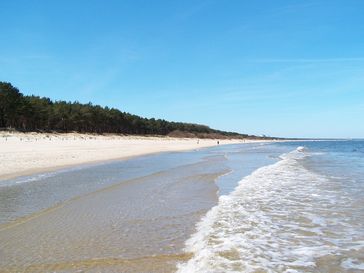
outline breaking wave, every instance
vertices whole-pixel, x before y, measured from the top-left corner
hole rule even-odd
[[[299,162],[310,155],[308,150],[301,148],[282,156],[280,161],[272,165],[262,167],[243,179],[231,194],[220,197],[218,205],[212,208],[197,225],[197,230],[186,243],[185,251],[193,255],[189,261],[178,265],[177,273],[204,272],[291,272],[344,272],[352,270],[363,269],[364,238],[362,229],[356,227],[355,219],[351,217],[354,206],[350,195],[342,191],[336,180],[330,177],[315,173],[306,168]]]

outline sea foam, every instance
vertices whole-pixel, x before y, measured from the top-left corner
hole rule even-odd
[[[350,198],[334,190],[335,184],[328,177],[314,173],[306,169],[300,164],[300,160],[309,155],[296,150],[281,156],[282,160],[272,165],[262,167],[243,179],[232,193],[227,196],[221,196],[217,206],[213,207],[197,225],[197,231],[186,243],[185,251],[194,254],[188,262],[178,265],[178,273],[210,272],[318,272],[323,265],[327,269],[319,272],[330,272],[330,263],[337,264],[342,268],[338,271],[344,272],[349,268],[361,268],[361,264],[356,263],[356,258],[363,250],[364,244],[353,239],[363,235],[344,220],[345,210],[350,204]],[[339,264],[345,257],[353,257],[343,262]]]

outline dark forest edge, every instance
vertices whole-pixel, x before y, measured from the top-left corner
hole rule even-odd
[[[26,132],[54,132],[65,133],[72,132],[102,134],[107,133],[135,135],[158,135],[176,137],[220,138],[273,139],[269,137],[261,137],[233,132],[228,132],[212,129],[208,126],[197,124],[178,122],[172,122],[161,119],[145,118],[125,112],[119,110],[114,108],[104,107],[90,103],[84,104],[77,102],[53,101],[49,98],[32,95],[30,96],[25,96],[15,87],[11,83],[5,82],[0,82],[0,129],[5,130],[16,130]]]

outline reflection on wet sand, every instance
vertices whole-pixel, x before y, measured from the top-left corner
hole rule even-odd
[[[217,202],[217,188],[214,182],[216,178],[230,171],[224,164],[225,158],[221,156],[210,156],[199,162],[184,166],[180,166],[141,177],[125,181],[88,193],[73,198],[49,208],[18,219],[0,226],[0,264],[1,272],[79,272],[85,270],[92,272],[174,272],[176,262],[188,260],[189,256],[182,251],[183,243],[194,230],[194,225],[207,210]]]
[[[37,272],[71,272],[75,271],[80,272],[86,271],[89,272],[123,272],[127,273],[136,272],[173,272],[175,269],[175,264],[178,262],[185,262],[192,257],[190,255],[184,253],[180,254],[160,255],[155,256],[143,257],[133,259],[111,258],[105,258],[65,262],[50,264],[34,264],[25,267],[11,266],[0,272],[30,272],[28,273]]]

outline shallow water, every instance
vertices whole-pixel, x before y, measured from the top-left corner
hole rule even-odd
[[[176,272],[285,272],[364,272],[364,142],[293,142],[287,143],[229,145],[188,152],[158,154],[122,161],[66,169],[56,172],[25,177],[0,182],[0,272]],[[298,146],[305,146],[304,152],[295,151]]]
[[[176,263],[189,260],[192,255],[183,251],[184,243],[195,230],[195,224],[218,200],[218,185],[222,185],[220,192],[228,192],[235,187],[233,181],[241,178],[257,167],[276,161],[281,148],[266,150],[263,145],[230,145],[190,152],[161,154],[129,160],[70,169],[44,174],[4,181],[0,190],[1,223],[0,228],[0,271],[11,272],[78,272],[82,270],[90,272],[172,272],[176,270]]]
[[[220,197],[218,205],[211,209],[198,225],[197,231],[186,243],[186,253],[193,253],[193,257],[187,262],[179,264],[179,272],[353,272],[364,272],[364,160],[363,156],[364,142],[351,142],[336,142],[288,143],[279,145],[289,147],[305,146],[305,152],[293,151],[282,156],[279,162],[260,168],[242,180],[232,193]]]

